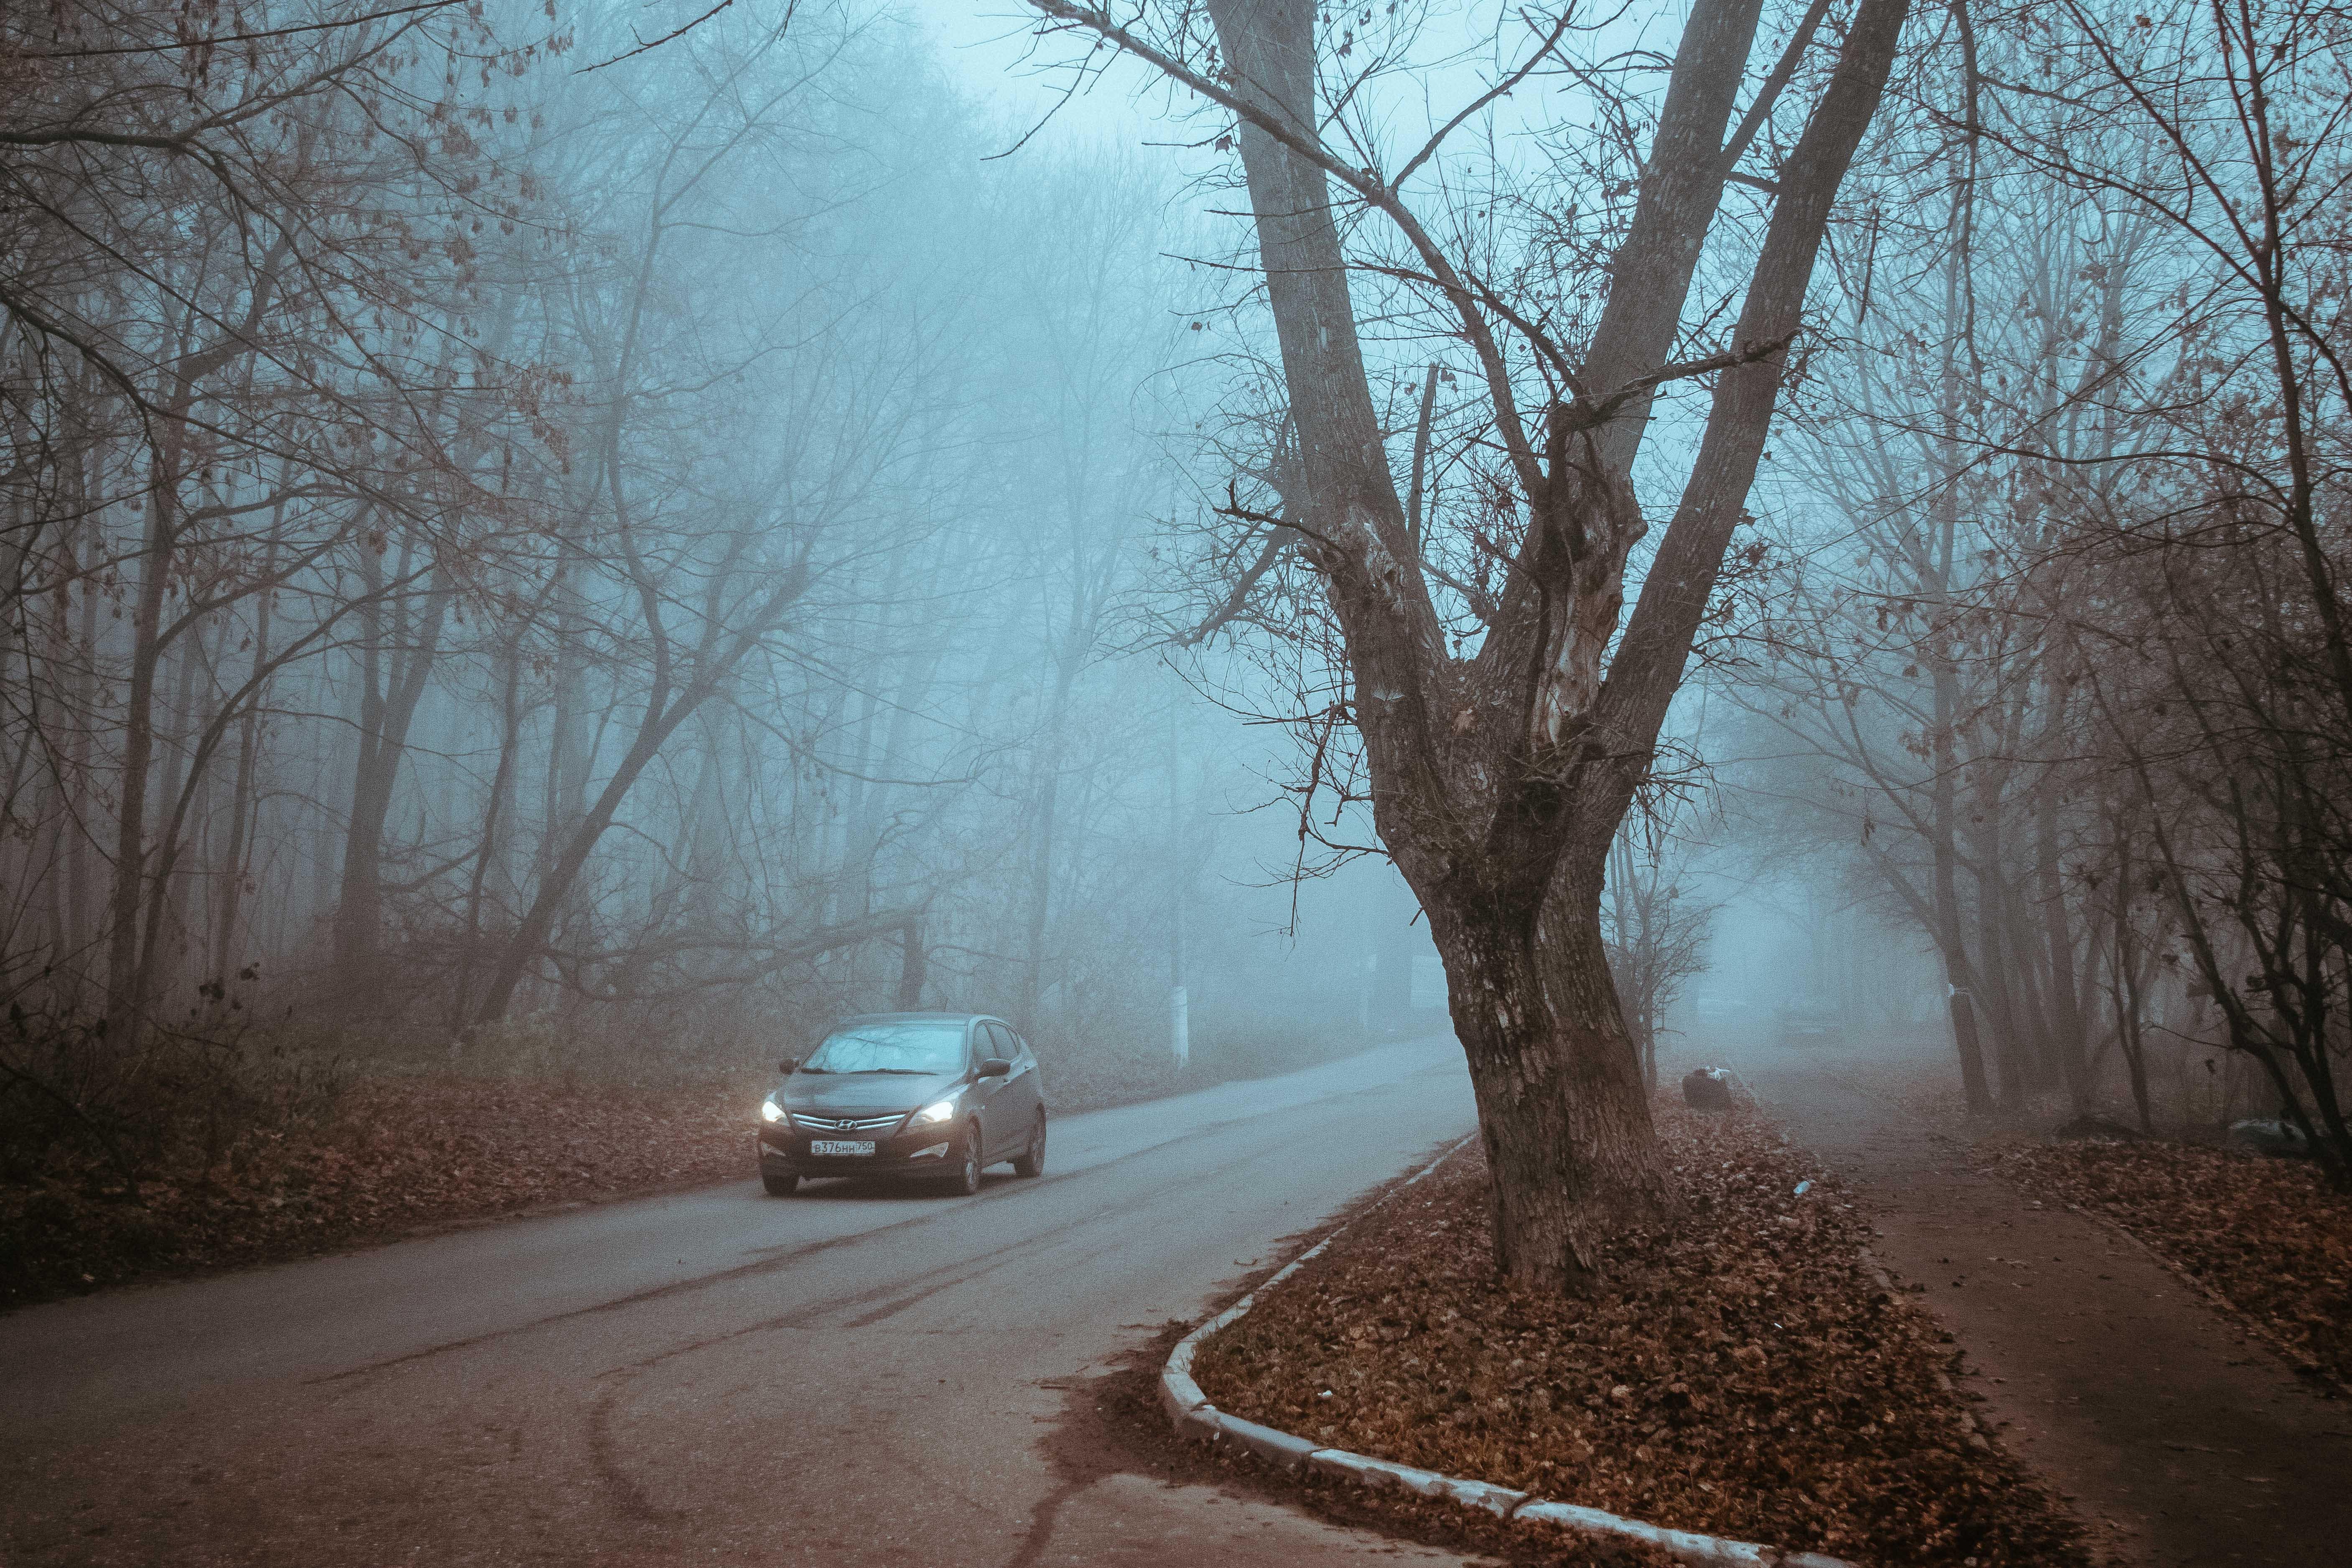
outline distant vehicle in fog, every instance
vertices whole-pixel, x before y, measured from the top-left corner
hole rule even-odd
[[[835,1175],[929,1179],[964,1194],[978,1192],[983,1168],[1008,1160],[1024,1178],[1042,1174],[1046,1143],[1046,1112],[1036,1059],[1026,1042],[1002,1019],[962,1014],[906,1013],[854,1016],[840,1023],[805,1059],[782,1061],[782,1080],[761,1105],[757,1154],[763,1184],[770,1195],[790,1195],[803,1179]]]
[[[1780,1045],[1797,1047],[1834,1045],[1843,1042],[1845,1031],[1842,1016],[1832,1005],[1818,1002],[1800,1002],[1783,1005],[1777,1014],[1776,1038]]]

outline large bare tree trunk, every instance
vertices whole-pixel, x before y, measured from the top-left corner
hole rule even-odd
[[[1627,479],[1647,404],[1642,380],[1665,372],[1692,274],[1731,166],[1723,150],[1758,18],[1756,0],[1700,0],[1691,14],[1580,395],[1546,409],[1535,449],[1482,307],[1379,176],[1322,153],[1316,129],[1314,7],[1305,0],[1212,0],[1209,10],[1232,75],[1230,92],[1160,55],[1161,66],[1234,109],[1305,479],[1303,533],[1344,635],[1379,832],[1427,914],[1449,977],[1454,1021],[1470,1067],[1495,1184],[1497,1264],[1504,1277],[1538,1288],[1580,1289],[1595,1277],[1605,1239],[1629,1218],[1663,1212],[1668,1197],[1643,1081],[1605,960],[1598,911],[1605,854],[1650,757],[1755,471],[1832,200],[1883,89],[1908,0],[1863,0],[1832,82],[1791,154],[1694,470],[1605,683],[1601,660],[1623,608],[1623,565],[1645,528]],[[1413,237],[1480,357],[1531,521],[1481,651],[1471,658],[1448,655],[1370,396],[1328,184],[1334,174]],[[1039,7],[1103,31],[1109,24],[1047,2]]]

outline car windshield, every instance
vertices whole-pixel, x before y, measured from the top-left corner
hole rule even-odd
[[[862,1073],[891,1073],[928,1076],[960,1070],[964,1065],[964,1026],[957,1021],[924,1020],[879,1022],[845,1028],[829,1037],[800,1068],[803,1072],[834,1074]]]

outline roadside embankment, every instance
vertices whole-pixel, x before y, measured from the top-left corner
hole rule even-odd
[[[750,1175],[751,1121],[746,1086],[646,1087],[441,1075],[358,1079],[301,1112],[228,1128],[212,1148],[190,1139],[169,1150],[135,1139],[130,1164],[63,1144],[26,1158],[0,1187],[0,1306],[14,1306],[150,1276],[281,1260],[517,1212]]]
[[[771,1079],[765,1068],[639,1081],[564,1067],[559,1040],[524,1036],[531,1050],[478,1044],[464,1067],[433,1068],[414,1052],[364,1072],[331,1051],[278,1057],[268,1050],[195,1052],[86,1106],[18,1071],[0,1104],[0,1310],[136,1280],[284,1261],[506,1216],[752,1177],[755,1107]],[[1059,1117],[1202,1089],[1283,1061],[1242,1037],[1178,1070],[1156,1052],[1102,1050],[1084,1061],[1047,1061],[1050,1107]],[[609,1069],[633,1066],[613,1040],[570,1052]],[[1340,1044],[1318,1040],[1309,1060],[1344,1057]]]

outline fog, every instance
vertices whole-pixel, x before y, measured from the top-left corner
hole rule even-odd
[[[1600,414],[1569,367],[1620,349],[1606,314],[1681,20],[1668,9],[1537,34],[1476,5],[1325,18],[1345,244],[1371,445],[1410,562],[1384,568],[1428,688],[1390,676],[1314,493],[1324,449],[1254,229],[1234,113],[1137,52],[1147,34],[1180,62],[1219,58],[1189,11],[1118,37],[1049,7],[586,4],[370,12],[332,0],[250,0],[202,47],[137,0],[10,16],[0,52],[11,199],[0,219],[2,491],[0,991],[49,1030],[21,1070],[62,1084],[143,1037],[462,1067],[691,1074],[769,1061],[846,1012],[915,1006],[1001,1013],[1088,1093],[1269,1071],[1514,1011],[1475,911],[1550,900],[1542,944],[1595,926],[1611,973],[1562,1034],[1626,1041],[1652,1083],[1717,1056],[1820,1043],[1914,1058],[1983,1109],[2043,1099],[2179,1122],[2276,1110],[2334,1118],[2344,968],[2340,762],[2352,677],[2332,584],[2341,552],[2338,263],[2341,106],[2309,71],[2276,85],[2292,174],[2240,156],[2197,16],[2000,26],[1982,46],[2002,70],[2075,72],[2080,94],[1952,116],[1992,80],[1916,27],[1782,306],[1803,329],[1730,342],[1771,282],[1773,204],[1833,53],[1789,6],[1730,83],[1757,100],[1648,359]],[[1612,542],[1527,612],[1572,429],[1602,427]],[[1723,521],[1670,635],[1628,631],[1665,539],[1704,500]],[[1477,744],[1516,724],[1519,774],[1599,804],[1532,849]],[[2137,73],[2178,86],[2198,174],[2102,123]],[[1772,370],[1739,483],[1705,478],[1738,374]],[[2263,191],[2282,217],[2256,250],[2166,195],[2191,186],[2229,213]],[[1538,620],[1522,696],[1478,662]],[[2167,39],[2120,61],[2088,46],[2108,25]]]

